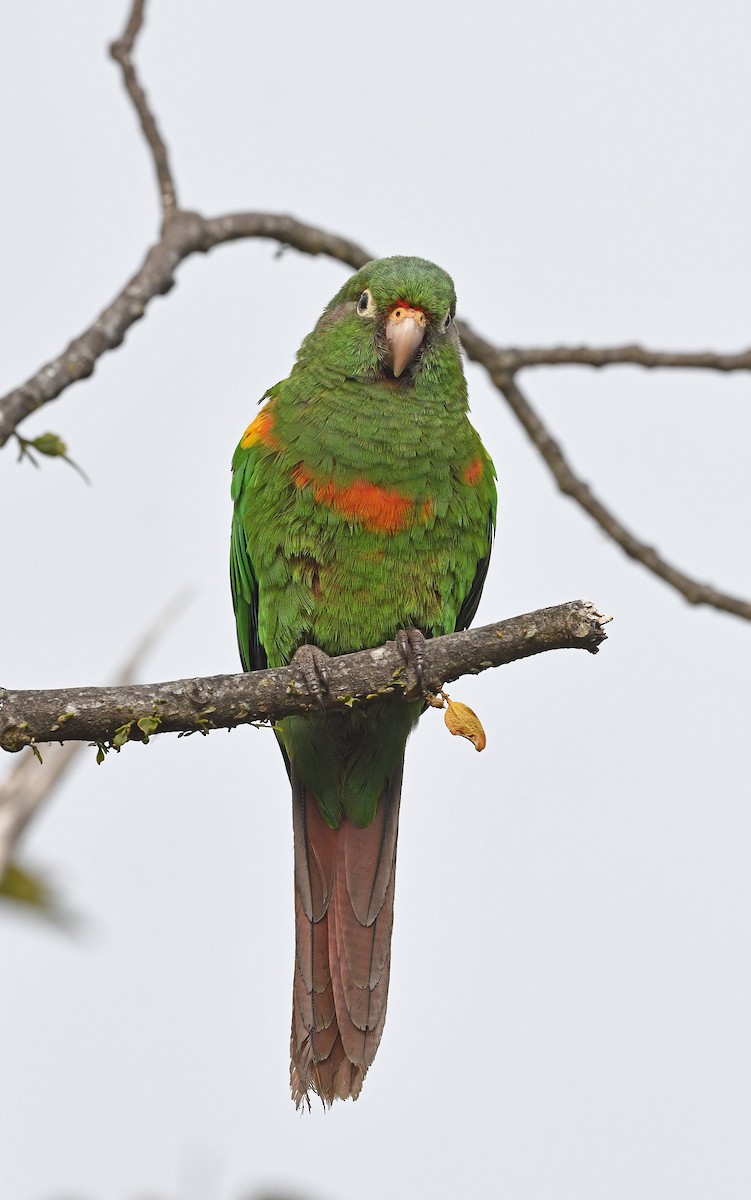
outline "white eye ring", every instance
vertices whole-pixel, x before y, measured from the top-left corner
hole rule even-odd
[[[451,324],[452,318],[450,310],[449,310],[444,318],[442,325],[443,332],[447,332],[447,331]]]
[[[371,318],[375,316],[376,308],[374,299],[369,289],[365,289],[361,294],[356,305],[356,311],[359,316],[365,318]]]

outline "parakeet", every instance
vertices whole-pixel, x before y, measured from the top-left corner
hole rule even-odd
[[[467,392],[455,322],[455,290],[451,279],[440,267],[417,257],[393,257],[370,262],[345,283],[303,342],[290,376],[264,394],[265,405],[244,433],[233,459],[231,583],[240,653],[244,670],[287,665],[303,645],[309,647],[305,674],[313,687],[323,674],[321,652],[331,656],[376,646],[396,637],[419,657],[420,639],[465,628],[475,614],[487,571],[495,520],[496,494],[494,467],[467,415]],[[383,1034],[389,977],[398,820],[405,745],[424,705],[395,696],[333,712],[286,718],[276,731],[292,787],[296,932],[290,1078],[293,1098],[298,1108],[314,1091],[325,1103],[358,1096]]]

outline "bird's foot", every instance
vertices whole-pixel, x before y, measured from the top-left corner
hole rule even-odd
[[[297,668],[310,695],[316,702],[321,711],[325,711],[325,696],[328,690],[329,674],[328,668],[329,656],[317,646],[306,643],[299,647],[293,656],[290,665]]]
[[[424,676],[427,653],[426,639],[421,631],[414,627],[398,630],[396,636],[396,643],[398,651],[407,666],[412,666],[415,672],[420,693],[424,696],[425,692],[425,683]]]

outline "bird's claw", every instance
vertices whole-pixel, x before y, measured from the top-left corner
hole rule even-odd
[[[328,665],[330,657],[316,645],[304,644],[297,649],[291,661],[291,665],[297,668],[310,695],[316,702],[321,711],[325,711],[325,695],[328,691],[329,675]]]
[[[424,678],[427,655],[426,639],[421,631],[414,627],[399,629],[396,635],[396,643],[398,651],[407,666],[412,666],[415,672],[420,693],[425,695],[425,682]]]

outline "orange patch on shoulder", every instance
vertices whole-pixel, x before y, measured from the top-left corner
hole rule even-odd
[[[246,430],[240,443],[243,448],[248,448],[254,444],[259,442],[271,449],[276,450],[280,449],[280,442],[273,436],[274,414],[271,405],[267,405],[256,417]]]
[[[471,462],[463,471],[462,476],[464,482],[470,485],[475,485],[479,480],[483,472],[483,464],[482,459],[478,457]]]

